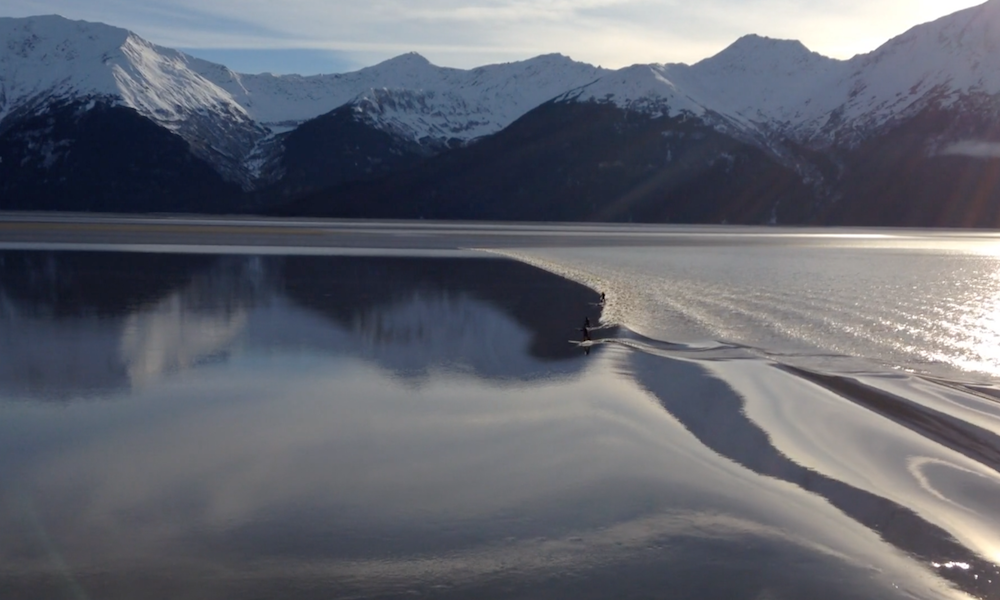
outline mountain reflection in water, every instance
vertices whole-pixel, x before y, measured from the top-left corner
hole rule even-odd
[[[219,257],[161,254],[8,251],[0,253],[0,306],[5,360],[0,366],[0,388],[6,396],[48,400],[69,399],[137,385],[246,348],[306,348],[318,352],[363,356],[400,375],[412,375],[443,364],[470,369],[485,378],[527,378],[545,376],[552,363],[578,355],[565,339],[576,334],[575,322],[594,308],[597,295],[583,287],[516,262],[492,259],[422,259],[399,257]]]
[[[584,316],[598,318],[597,292],[520,263],[499,259],[376,257],[262,257],[0,252],[0,493],[0,597],[35,598],[375,598],[880,597],[956,598],[996,593],[985,580],[991,565],[941,523],[875,485],[866,486],[785,451],[751,417],[763,402],[715,375],[715,368],[774,369],[763,362],[707,363],[680,347],[661,354],[642,352],[613,328],[598,335],[621,343],[599,343],[588,357],[571,343]],[[969,565],[958,578],[936,570],[929,562],[936,558]]]

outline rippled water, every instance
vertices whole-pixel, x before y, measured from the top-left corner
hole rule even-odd
[[[790,230],[780,233],[729,235],[718,233],[665,235],[659,247],[589,247],[516,250],[508,252],[606,291],[612,300],[606,318],[656,338],[682,341],[721,340],[744,345],[765,353],[842,358],[859,368],[903,368],[942,376],[976,377],[989,381],[1000,375],[1000,237],[981,234],[910,232],[810,234]]]
[[[745,234],[621,232],[598,243],[569,227],[566,240],[542,248],[531,228],[525,240],[498,249],[547,270],[500,258],[391,256],[272,256],[101,252],[0,251],[0,581],[0,597],[35,598],[481,598],[1000,598],[1000,413],[992,337],[995,258],[989,236],[858,235]],[[604,322],[587,352],[575,345],[583,315],[596,321],[602,309]],[[609,295],[601,308],[596,289]]]

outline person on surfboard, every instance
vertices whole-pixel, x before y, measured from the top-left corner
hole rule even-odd
[[[589,317],[585,317],[584,325],[581,329],[583,336],[583,341],[592,341],[589,333],[590,325]]]

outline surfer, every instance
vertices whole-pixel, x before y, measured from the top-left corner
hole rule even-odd
[[[591,326],[590,324],[589,317],[585,317],[584,325],[581,329],[583,336],[583,341],[590,341],[591,339],[589,332]]]
[[[600,304],[604,306],[605,302],[606,297],[604,292],[601,292],[600,297]]]

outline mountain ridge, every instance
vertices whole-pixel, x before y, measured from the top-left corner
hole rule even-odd
[[[918,206],[932,202],[911,182],[925,180],[927,190],[946,190],[946,182],[1000,155],[1000,61],[992,57],[1000,46],[1000,0],[993,0],[913,28],[868,53],[845,60],[824,57],[799,42],[748,34],[713,56],[692,64],[638,64],[612,71],[553,54],[465,70],[436,66],[418,53],[407,53],[350,73],[308,76],[235,73],[226,67],[152,44],[124,29],[53,16],[0,20],[0,176],[0,190],[17,195],[21,185],[41,186],[46,181],[86,181],[78,163],[67,162],[74,152],[73,121],[100,106],[126,108],[185,142],[167,162],[182,166],[185,152],[217,174],[220,182],[210,184],[200,166],[201,189],[242,188],[218,203],[242,211],[267,211],[284,203],[336,217],[334,197],[350,197],[351,215],[366,203],[357,190],[377,190],[379,215],[408,214],[406,189],[390,184],[356,185],[386,177],[417,181],[401,174],[419,168],[438,175],[440,182],[420,177],[425,205],[444,194],[501,199],[443,164],[465,164],[471,169],[511,168],[500,175],[564,195],[583,179],[615,195],[624,192],[608,178],[620,164],[631,174],[623,178],[667,195],[642,197],[643,214],[656,219],[682,214],[714,219],[738,213],[745,222],[868,222],[859,214],[902,215],[900,209],[865,209],[878,189],[895,204],[916,193]],[[493,151],[533,153],[550,146],[542,134],[607,146],[583,153],[558,145],[559,156],[544,158],[554,173],[540,173],[531,167],[474,148],[499,135]],[[739,210],[718,194],[737,193],[730,178],[737,177],[747,189],[768,190],[767,182],[753,182],[754,169],[782,181],[780,193],[761,192],[771,200],[747,199],[755,209]],[[691,189],[726,204],[725,210],[653,209],[649,203],[692,202]],[[633,218],[634,212],[600,210],[584,213],[595,218]],[[481,213],[531,218],[529,207]],[[473,207],[476,201],[451,198],[444,205]],[[627,137],[644,149],[630,153],[622,144]],[[573,211],[539,208],[539,214],[572,215]],[[590,138],[568,132],[569,122],[589,132]],[[635,115],[654,135],[633,129]],[[526,118],[528,123],[509,135],[504,132]],[[482,165],[450,156],[477,156]],[[1000,202],[1000,192],[990,188],[985,195]]]

